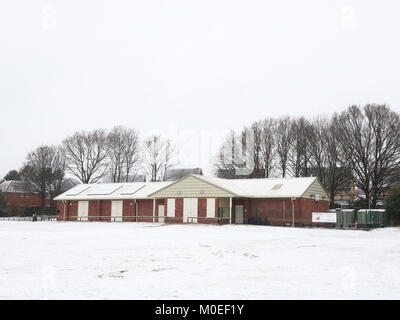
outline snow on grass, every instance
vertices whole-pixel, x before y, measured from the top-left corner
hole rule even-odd
[[[145,223],[100,223],[54,222],[0,222],[0,299],[400,299],[400,228],[381,229],[368,232],[342,230],[287,228],[261,226],[168,225]]]

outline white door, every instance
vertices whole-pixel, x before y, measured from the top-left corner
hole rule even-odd
[[[122,222],[123,208],[123,201],[112,201],[111,213],[111,217],[112,217],[111,221],[120,222]]]
[[[197,223],[198,211],[198,199],[196,198],[184,198],[183,205],[183,223],[191,222],[196,223]]]
[[[88,201],[79,201],[78,204],[78,221],[88,221]]]
[[[158,208],[158,222],[163,223],[164,223],[165,218],[164,205],[159,205]]]
[[[167,202],[167,217],[175,217],[175,199],[168,199]]]
[[[235,208],[235,223],[238,224],[243,224],[243,213],[244,209],[243,205],[236,205]]]
[[[207,198],[207,212],[206,214],[207,218],[215,218],[215,198]]]

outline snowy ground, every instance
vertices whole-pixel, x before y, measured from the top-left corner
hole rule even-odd
[[[385,299],[400,299],[400,229],[392,228],[375,230],[369,232],[320,229],[300,229],[258,226],[167,225],[144,223],[11,222],[0,223],[0,299]]]

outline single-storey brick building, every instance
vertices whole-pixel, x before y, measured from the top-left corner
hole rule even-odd
[[[318,179],[314,177],[302,178],[256,179],[224,179],[191,174],[175,182],[146,182],[82,185],[77,186],[54,199],[58,202],[59,220],[82,221],[121,221],[191,223],[220,223],[284,225],[302,225],[311,224],[312,212],[328,211],[329,207],[329,197]]]
[[[33,193],[30,189],[29,184],[24,181],[18,181],[14,180],[8,181],[4,180],[0,182],[0,191],[4,196],[7,202],[9,207],[16,208],[23,210],[29,208],[35,207],[40,208],[42,204],[41,197],[37,194]],[[61,186],[61,192],[64,192],[72,188],[78,184],[78,181],[69,178],[64,180]],[[50,195],[46,196],[45,206],[48,208],[52,206]]]
[[[0,190],[4,195],[6,199],[9,206],[21,208],[33,207],[37,207],[41,206],[41,198],[36,194],[31,193],[25,181],[12,181],[4,181],[0,183]],[[48,198],[46,201],[46,206],[50,206],[50,202]]]

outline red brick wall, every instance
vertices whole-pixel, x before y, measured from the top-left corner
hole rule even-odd
[[[27,194],[13,193],[9,193],[5,192],[7,193],[3,193],[7,201],[8,205],[12,206],[21,207],[40,207],[41,205],[41,199],[39,196],[35,195]],[[50,202],[47,198],[46,203],[46,207],[50,206]]]
[[[64,220],[64,205],[62,201],[58,201],[56,202],[57,210],[57,220],[62,221],[60,220]]]
[[[198,223],[206,223],[208,222],[206,218],[207,214],[207,199],[205,198],[198,198]]]
[[[324,212],[329,210],[329,202],[325,201],[314,202],[316,201],[309,199],[299,199],[295,201],[295,223],[299,222],[300,223],[305,223],[302,221],[306,221],[309,224],[312,220],[312,212]],[[299,214],[297,216],[296,213],[296,207],[298,207]]]
[[[66,218],[67,220],[76,221],[76,219],[78,215],[78,201],[67,201],[66,204]]]
[[[136,205],[134,200],[124,200],[123,203],[123,221],[126,221],[131,222],[136,221]]]
[[[100,220],[103,221],[111,221],[111,201],[109,200],[101,200],[100,205],[100,216],[101,216]]]
[[[89,203],[88,212],[88,216],[91,217],[96,217],[94,218],[89,218],[90,221],[101,221],[101,200],[92,200],[87,203]]]
[[[176,198],[175,201],[175,216],[174,218],[170,217],[169,216],[166,220],[166,222],[173,223],[182,223],[183,221],[183,198]]]
[[[290,199],[250,199],[248,204],[246,221],[250,218],[254,223],[255,219],[264,224],[273,225],[292,225],[292,205]],[[311,222],[312,212],[321,211],[327,211],[329,208],[329,202],[323,201],[316,202],[310,199],[298,199],[294,201],[294,209],[295,223],[300,224],[310,224]]]
[[[167,217],[168,205],[168,199],[165,199],[165,204],[164,202],[165,208],[165,222],[172,223],[182,223],[183,215],[183,199],[181,198],[175,198],[175,217]]]
[[[153,200],[137,200],[138,208],[138,214],[139,218],[138,219],[139,222],[152,222],[153,220],[152,215],[153,217]]]
[[[262,223],[273,225],[291,225],[292,221],[292,207],[290,199],[233,199],[232,223],[235,223],[235,205],[244,205],[244,223],[257,219]],[[311,224],[312,212],[323,212],[329,210],[329,202],[325,201],[316,202],[310,199],[298,199],[294,201],[295,211],[295,224]],[[97,200],[89,201],[89,216],[101,216],[101,221],[110,221],[111,211],[111,201]],[[137,200],[138,212],[138,221],[145,222],[153,222],[153,200]],[[207,198],[198,198],[198,223],[215,223],[217,220],[206,219],[207,202]],[[182,223],[183,215],[183,198],[175,198],[175,217],[165,219],[166,222],[175,223]],[[78,201],[68,201],[66,204],[66,219],[75,221],[78,213]],[[136,212],[134,200],[123,200],[123,215],[127,217],[136,217]],[[167,213],[167,199],[158,199],[156,203],[155,215],[158,216],[158,205],[164,204],[164,216],[166,217]],[[64,211],[63,203],[60,201],[56,204],[59,211],[59,220],[63,219]],[[218,199],[217,197],[215,202],[216,208],[216,217],[218,217]],[[136,219],[124,219],[124,221],[136,221]],[[158,221],[158,217],[154,220]]]

